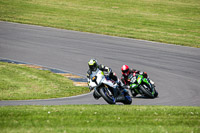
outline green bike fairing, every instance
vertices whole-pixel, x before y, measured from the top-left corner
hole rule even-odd
[[[146,78],[144,78],[143,81],[144,82],[150,86],[150,84]]]
[[[137,78],[137,83],[140,84],[141,84],[143,77],[143,75],[139,75]]]
[[[137,88],[138,86],[138,85],[134,83],[129,85],[131,86],[129,87],[133,88]]]

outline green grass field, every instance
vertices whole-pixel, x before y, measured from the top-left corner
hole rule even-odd
[[[134,132],[141,133],[164,133],[168,132],[173,133],[179,132],[196,133],[200,132],[200,107],[155,106],[140,106],[118,105],[64,105],[60,106],[0,106],[0,129],[1,133],[26,133],[24,132],[33,133],[53,133],[57,132],[64,133],[89,133],[103,132],[108,133],[123,133],[125,132],[130,133]],[[14,64],[0,62],[0,100],[15,99],[38,99],[69,96],[88,92],[88,88],[73,86],[72,81],[60,75],[51,72]]]
[[[196,47],[200,48],[200,0],[0,0],[0,20],[7,21],[53,27],[72,30],[104,34],[115,36],[127,37],[167,43]]]
[[[45,99],[52,98],[65,97],[72,96],[89,92],[89,89],[86,87],[78,87],[74,86],[72,81],[68,79],[67,78],[57,74],[55,74],[49,71],[40,70],[36,69],[9,63],[4,63],[0,62],[0,100],[14,100],[35,99]]]
[[[200,133],[200,107],[181,107],[159,106],[133,106],[121,105],[123,106],[115,105],[66,105],[64,106],[10,106],[0,107],[0,129],[1,133],[20,133],[24,132],[31,133],[53,133],[57,132],[64,133],[112,133],[154,133]]]
[[[59,28],[80,31],[117,36],[140,39],[175,44],[200,48],[200,0],[0,0],[0,20]],[[154,106],[138,106],[116,105],[66,105],[62,106],[0,106],[0,133],[20,133],[24,132],[35,133],[53,133],[57,132],[64,133],[86,133],[90,132],[99,133],[103,132],[108,133],[112,132],[117,133],[200,133],[200,107]],[[43,71],[18,65],[3,63],[0,62],[0,100],[29,99],[37,99],[65,97],[89,92],[88,88],[82,87],[77,87],[73,86],[72,81],[59,75],[47,71]]]

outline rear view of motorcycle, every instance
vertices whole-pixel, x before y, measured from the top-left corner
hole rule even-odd
[[[95,72],[94,70],[90,76],[90,78],[88,84],[91,89],[94,89],[94,93],[95,97],[103,97],[104,100],[109,104],[116,104],[116,102],[121,102],[125,104],[131,104],[132,102],[132,100],[129,94],[125,90],[121,91],[118,89],[118,85],[112,80],[108,78],[110,77],[105,76],[103,71],[102,71],[98,69]]]

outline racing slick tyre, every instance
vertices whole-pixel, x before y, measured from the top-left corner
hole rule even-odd
[[[93,92],[93,97],[97,100],[102,96],[96,91]]]
[[[104,100],[109,104],[115,104],[116,102],[116,100],[114,96],[108,88],[104,87],[99,90],[99,91]]]
[[[147,86],[145,85],[145,88],[144,85],[144,84],[143,84],[139,86],[142,91],[144,94],[146,96],[150,98],[154,98],[154,94],[153,96],[150,90],[152,90]]]
[[[133,90],[132,88],[130,91],[133,97],[135,97],[139,94]]]
[[[125,100],[122,102],[126,105],[130,105],[132,103],[132,99],[129,94],[127,94],[123,97],[125,97]]]
[[[158,97],[158,93],[155,89],[155,93],[154,96],[155,98]]]

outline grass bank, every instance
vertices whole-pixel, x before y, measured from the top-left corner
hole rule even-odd
[[[140,39],[188,46],[196,47],[200,48],[200,0],[13,0],[0,0],[0,20],[46,26],[59,28],[80,31],[117,36]]]
[[[69,105],[65,106],[6,106],[0,108],[0,127],[1,133],[7,133],[5,132],[14,133],[28,132],[31,133],[47,133],[45,132],[52,133],[58,132],[71,133],[71,132],[76,133],[80,132],[83,133],[89,132],[94,133],[99,132],[112,133],[110,132],[119,133],[134,133],[132,132],[141,133],[164,133],[169,132],[171,133],[176,132],[195,133],[200,132],[200,107],[181,107],[159,106],[128,106],[124,105],[120,106],[116,105]]]
[[[49,71],[40,70],[33,68],[31,68],[14,64],[0,62],[0,100],[12,100],[39,99],[46,99],[51,98],[66,97],[85,93],[89,92],[89,89],[85,87],[79,87],[73,86],[73,82],[65,77],[61,76],[62,75],[55,74]]]

